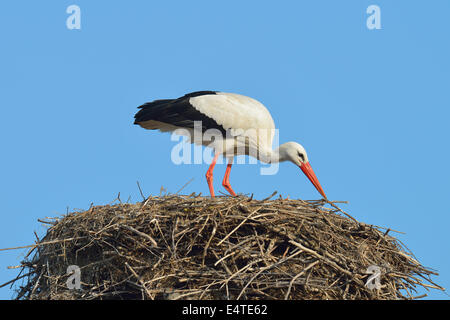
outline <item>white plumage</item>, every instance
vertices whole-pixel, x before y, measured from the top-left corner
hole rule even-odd
[[[213,146],[217,152],[232,156],[245,154],[248,155],[257,155],[258,159],[267,162],[269,161],[265,157],[272,147],[275,130],[275,124],[269,112],[263,104],[256,100],[239,94],[218,92],[214,95],[206,95],[189,98],[189,101],[195,109],[212,119],[230,133],[224,137],[226,141],[222,144],[214,142]],[[206,139],[206,143],[211,142]]]

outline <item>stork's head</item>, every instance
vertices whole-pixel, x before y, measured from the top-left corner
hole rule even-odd
[[[282,160],[286,160],[291,162],[300,167],[303,172],[308,178],[312,183],[321,195],[326,199],[326,196],[309,162],[308,157],[306,151],[303,146],[295,142],[290,142],[283,144],[280,148],[280,157]]]

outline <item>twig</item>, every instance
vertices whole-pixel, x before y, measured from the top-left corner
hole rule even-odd
[[[180,192],[195,179],[193,178],[192,178],[182,186],[175,194],[176,195]]]
[[[120,225],[121,227],[131,231],[151,241],[153,246],[156,247],[158,246],[156,241],[150,236],[149,235],[139,231],[132,227],[127,225]]]
[[[139,183],[139,181],[137,181],[137,185],[141,196],[143,199],[144,202],[146,199],[146,198],[143,193]]]
[[[150,299],[154,300],[153,297],[146,287],[144,282],[143,282],[141,278],[128,263],[129,262],[125,262],[125,264],[127,267],[132,273],[134,275],[141,285],[141,286],[145,291],[147,295]]]

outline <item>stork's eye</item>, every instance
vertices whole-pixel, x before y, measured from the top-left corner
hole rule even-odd
[[[298,152],[298,156],[299,156],[302,162],[306,161],[305,160],[305,157],[302,153]]]

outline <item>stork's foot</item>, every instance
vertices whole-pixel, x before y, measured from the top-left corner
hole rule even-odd
[[[222,184],[225,189],[233,196],[236,196],[236,194],[231,187],[229,180],[230,170],[231,172],[232,163],[229,163],[226,170]]]
[[[228,184],[224,182],[222,184],[225,189],[233,196],[237,196],[235,192],[233,190],[230,184],[228,182]]]

